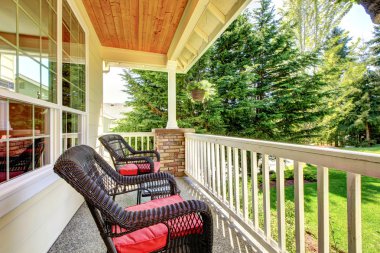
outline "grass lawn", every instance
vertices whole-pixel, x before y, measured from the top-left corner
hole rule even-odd
[[[329,169],[330,191],[329,197],[330,201],[330,238],[331,252],[347,252],[347,209],[346,186],[346,173],[337,170]],[[374,253],[380,252],[380,179],[376,179],[367,177],[362,177],[362,224],[363,252]],[[305,183],[305,218],[306,222],[305,226],[307,234],[306,240],[308,252],[316,252],[317,248],[317,239],[318,231],[317,226],[318,222],[317,207],[317,183]],[[290,252],[295,252],[294,231],[294,187],[289,185],[286,189],[286,211],[287,241],[287,250]],[[273,238],[277,238],[276,188],[272,188],[271,193],[271,211],[272,225],[271,227]],[[375,147],[365,148],[350,148],[350,150],[379,153],[380,155],[380,145]],[[259,210],[260,226],[263,227],[263,214],[262,201],[259,201]],[[316,173],[316,168],[308,165],[305,169],[305,173],[311,174]],[[262,198],[262,193],[259,197]]]

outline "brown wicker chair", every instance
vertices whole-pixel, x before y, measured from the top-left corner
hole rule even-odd
[[[70,148],[62,154],[55,164],[54,171],[64,179],[84,197],[99,230],[102,238],[107,247],[107,252],[117,253],[140,252],[212,252],[212,217],[209,207],[203,202],[195,200],[183,201],[177,193],[177,187],[173,176],[167,173],[153,173],[131,177],[122,176],[118,173],[90,147],[82,145]],[[160,191],[152,192],[151,201],[125,209],[113,200],[112,196],[138,190],[142,183],[150,189],[156,186],[165,187]]]
[[[99,140],[107,150],[110,154],[115,168],[120,174],[129,176],[150,173],[159,172],[160,166],[160,155],[156,150],[137,151],[130,146],[123,137],[117,134],[108,134],[100,137],[99,136]]]

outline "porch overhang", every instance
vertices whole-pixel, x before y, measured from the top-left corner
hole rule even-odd
[[[186,73],[208,49],[220,35],[236,18],[252,0],[186,0],[174,1],[152,0],[128,0],[98,1],[82,0],[85,8],[102,46],[102,58],[107,66],[115,66],[160,71],[167,71],[168,61],[177,61],[176,73]]]

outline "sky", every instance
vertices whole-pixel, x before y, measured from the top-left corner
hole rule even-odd
[[[350,35],[354,41],[359,38],[366,42],[372,38],[373,25],[369,15],[367,15],[363,7],[360,5],[355,4],[352,8],[342,20],[340,26],[342,28],[348,31]],[[126,93],[122,91],[124,89],[122,80],[120,76],[122,73],[122,68],[118,68],[112,67],[110,72],[103,75],[104,81],[104,90],[104,95],[103,99],[104,103],[123,103],[126,101],[127,97]],[[274,5],[277,9],[282,7],[283,0],[273,0]],[[247,8],[253,8],[257,1],[253,1]]]

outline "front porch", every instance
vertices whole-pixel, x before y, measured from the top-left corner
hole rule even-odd
[[[48,253],[70,252],[93,253],[102,253],[106,252],[106,248],[100,236],[95,223],[85,203],[84,203],[76,213],[64,230],[50,249]],[[240,233],[235,230],[233,225],[228,222],[214,206],[212,206],[214,221],[214,239],[213,252],[218,253],[231,252],[254,252],[249,244]],[[185,200],[196,199],[211,202],[190,185],[188,177],[177,177],[176,181],[181,191],[181,195]],[[122,205],[134,205],[136,200],[134,196],[131,195],[126,198],[118,199]]]

